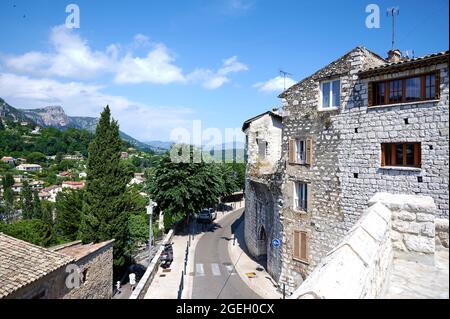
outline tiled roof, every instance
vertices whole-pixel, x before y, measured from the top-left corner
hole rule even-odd
[[[368,76],[399,68],[416,67],[418,64],[437,63],[444,61],[448,61],[449,51],[444,51],[436,53],[430,54],[420,57],[407,59],[396,62],[392,62],[384,64],[379,66],[373,67],[363,71],[359,72],[360,76],[365,77],[363,76]]]
[[[265,112],[245,121],[242,128],[242,131],[244,131],[249,127],[250,123],[266,115],[269,115],[276,118],[281,119],[282,119],[282,116],[279,114],[275,112],[271,111],[266,111],[268,112]]]
[[[71,256],[78,260],[99,250],[104,247],[111,245],[115,241],[113,240],[103,242],[94,244],[94,243],[87,244],[83,245],[80,241],[73,242],[66,245],[62,245],[57,247],[53,247],[52,250],[62,253],[68,256]]]
[[[29,284],[66,265],[75,259],[61,253],[55,252],[0,233],[0,299],[10,294],[24,286]]]

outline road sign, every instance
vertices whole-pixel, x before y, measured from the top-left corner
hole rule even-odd
[[[272,246],[275,248],[279,248],[281,245],[281,241],[278,239],[273,239],[272,242]]]

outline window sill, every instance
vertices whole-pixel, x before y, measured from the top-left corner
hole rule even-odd
[[[415,172],[419,172],[423,169],[416,167],[411,167],[393,166],[381,166],[380,169],[387,170],[393,170],[408,171]]]
[[[417,105],[431,103],[435,103],[440,101],[440,99],[432,99],[430,100],[418,101],[410,102],[406,102],[390,104],[378,105],[368,106],[368,109],[374,109],[383,108],[400,106],[413,105]]]
[[[299,262],[305,265],[309,266],[309,262],[304,260],[293,257],[292,259],[295,261]]]
[[[309,164],[305,163],[291,162],[289,162],[289,165],[300,166],[309,166]]]
[[[296,213],[303,215],[307,215],[308,213],[308,212],[302,209],[293,208],[293,211]]]
[[[331,108],[318,108],[318,112],[331,112],[338,111],[339,109],[339,107],[333,107]]]

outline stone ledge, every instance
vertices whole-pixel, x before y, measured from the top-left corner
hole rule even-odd
[[[380,193],[376,193],[369,201],[369,206],[371,206],[378,202],[384,205],[391,210],[405,210],[409,212],[434,213],[436,209],[436,206],[432,197],[427,196],[409,195],[402,194]]]

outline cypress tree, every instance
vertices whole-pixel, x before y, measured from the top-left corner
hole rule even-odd
[[[42,215],[43,215],[41,202],[39,198],[37,190],[36,190],[34,191],[33,192],[33,213],[32,218],[35,219],[42,219]]]
[[[55,226],[57,239],[61,242],[67,242],[77,240],[80,226],[82,213],[84,193],[82,190],[69,190],[67,191],[59,192],[56,201],[56,217]]]
[[[114,265],[119,267],[125,265],[125,256],[128,233],[128,222],[127,203],[125,197],[126,187],[129,178],[125,173],[120,159],[121,143],[118,124],[115,120],[111,119],[111,114],[108,105],[102,113],[96,129],[94,140],[89,146],[89,153],[87,167],[87,179],[85,195],[85,199],[82,211],[82,220],[80,228],[80,238],[84,243],[105,241],[106,240],[115,239],[114,246]]]
[[[22,215],[23,219],[31,219],[33,216],[33,195],[30,187],[27,181],[24,181],[23,186],[21,192],[21,201]]]

